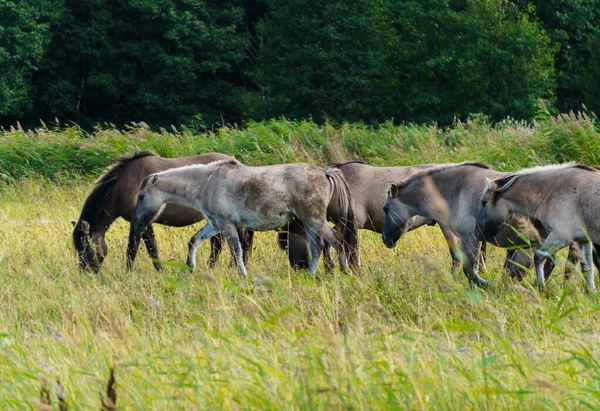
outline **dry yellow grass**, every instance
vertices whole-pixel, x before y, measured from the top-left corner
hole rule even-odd
[[[557,271],[541,296],[530,284],[532,277],[515,286],[501,271],[503,252],[494,249],[489,252],[489,291],[469,289],[463,273],[449,273],[450,257],[437,228],[428,227],[407,235],[394,250],[385,249],[377,235],[361,231],[363,270],[354,276],[318,271],[317,279],[289,269],[284,253],[277,248],[274,233],[259,233],[247,281],[237,276],[226,253],[214,271],[207,268],[208,245],[202,246],[195,274],[170,266],[164,274],[155,273],[145,251],[140,252],[134,273],[124,271],[127,224],[120,222],[108,232],[109,256],[100,275],[79,272],[70,239],[70,220],[76,218],[88,187],[85,183],[58,186],[29,181],[0,190],[0,401],[3,409],[21,409],[28,404],[41,410],[40,388],[46,384],[57,409],[56,393],[63,390],[68,406],[77,409],[100,409],[100,392],[105,393],[110,367],[115,368],[118,409],[288,409],[305,408],[512,409],[567,409],[600,407],[600,346],[598,297],[586,295],[582,283],[567,284]],[[179,263],[185,261],[186,241],[195,229],[156,229],[163,260]]]

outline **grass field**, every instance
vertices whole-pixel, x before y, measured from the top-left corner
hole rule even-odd
[[[565,283],[562,274],[564,259],[542,295],[532,285],[533,275],[517,286],[501,272],[503,252],[493,248],[489,253],[489,291],[470,289],[463,273],[450,273],[448,252],[437,227],[426,227],[404,237],[393,251],[385,248],[376,234],[361,232],[363,268],[358,275],[327,274],[320,268],[316,278],[289,269],[284,253],[277,248],[274,233],[258,233],[254,256],[249,267],[250,278],[244,281],[230,266],[227,252],[214,270],[207,268],[208,244],[202,246],[195,274],[170,266],[164,274],[155,273],[145,251],[140,252],[135,272],[123,270],[128,226],[121,222],[108,232],[109,254],[100,275],[79,272],[70,239],[72,219],[76,219],[89,185],[78,181],[54,185],[30,179],[0,189],[0,401],[3,409],[21,409],[28,404],[39,409],[40,388],[47,383],[57,410],[56,394],[63,394],[70,409],[98,409],[111,366],[115,369],[118,409],[342,409],[394,408],[403,409],[567,409],[600,408],[599,297],[585,294],[583,282]],[[186,242],[195,229],[156,229],[163,259],[179,263],[185,261]]]

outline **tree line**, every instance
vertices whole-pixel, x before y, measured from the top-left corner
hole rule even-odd
[[[375,124],[391,119],[397,122],[434,122],[446,124],[479,112],[498,120],[507,117],[526,119],[533,117],[540,97],[557,111],[600,110],[600,0],[126,0],[10,0],[0,3],[0,124],[6,126],[19,121],[26,126],[37,126],[40,121],[72,121],[86,127],[105,122],[120,124],[141,120],[155,126],[193,124],[200,127],[277,117],[327,119]]]

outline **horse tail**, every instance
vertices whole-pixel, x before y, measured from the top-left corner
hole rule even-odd
[[[339,220],[334,222],[340,225],[339,230],[343,247],[349,264],[351,268],[358,268],[359,264],[359,250],[358,227],[355,218],[355,212],[354,203],[350,188],[347,181],[339,168],[331,168],[326,171],[326,175],[331,182],[333,187],[332,194],[330,201],[337,201],[339,209]]]

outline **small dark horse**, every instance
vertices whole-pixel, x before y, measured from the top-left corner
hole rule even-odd
[[[123,156],[117,159],[105,174],[98,179],[92,191],[85,201],[78,221],[74,223],[73,242],[77,252],[81,269],[97,271],[99,270],[108,252],[105,237],[106,232],[116,219],[120,217],[128,221],[133,217],[141,184],[148,175],[169,169],[194,164],[206,164],[215,161],[232,159],[232,157],[218,153],[211,153],[181,158],[162,158],[152,151],[148,150],[129,156]],[[190,208],[173,204],[167,204],[154,223],[177,227],[187,226],[203,220],[205,216]],[[152,226],[150,224],[143,233],[130,235],[127,253],[127,264],[130,269],[134,262],[141,238],[143,240],[157,270],[161,270],[158,249]],[[211,239],[211,253],[209,262],[211,266],[215,263],[222,249],[224,240],[223,236],[216,236]],[[243,231],[240,235],[245,261],[250,256],[253,233]]]

